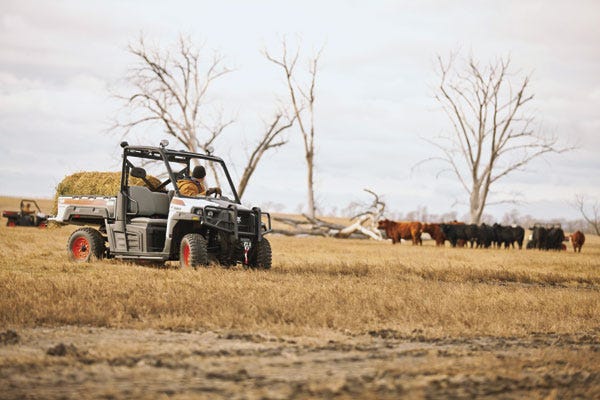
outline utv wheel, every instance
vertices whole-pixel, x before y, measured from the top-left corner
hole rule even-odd
[[[198,266],[208,266],[209,262],[207,247],[207,241],[202,235],[193,233],[184,236],[180,245],[180,267],[183,269],[190,268],[194,268]]]
[[[93,259],[102,259],[104,255],[105,247],[104,239],[100,233],[100,232],[92,228],[81,228],[72,233],[69,239],[67,249],[70,261],[87,262]]]
[[[256,244],[255,250],[249,266],[255,269],[270,269],[272,264],[272,254],[271,247],[269,242],[266,238],[262,238],[262,240]]]

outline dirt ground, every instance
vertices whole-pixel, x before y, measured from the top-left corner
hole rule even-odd
[[[56,328],[32,328],[0,331],[0,399],[165,398],[183,399],[190,398],[267,399],[310,398],[501,398],[505,399],[528,398],[600,398],[600,331],[577,335],[533,334],[526,338],[496,338],[492,337],[433,339],[423,337],[417,331],[407,337],[390,330],[364,332],[360,335],[326,330],[316,337],[278,337],[257,333],[199,331],[187,332],[71,327]]]

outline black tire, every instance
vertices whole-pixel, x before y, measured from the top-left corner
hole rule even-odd
[[[272,252],[271,248],[270,243],[266,238],[262,238],[262,240],[255,245],[254,251],[250,261],[250,268],[257,269],[270,269],[272,265]]]
[[[180,268],[184,269],[191,268],[195,268],[199,266],[208,266],[209,262],[207,247],[207,241],[201,234],[191,233],[184,236],[181,242],[179,254]]]
[[[101,259],[104,257],[105,249],[105,242],[103,237],[99,231],[95,229],[86,227],[87,228],[81,228],[72,233],[68,241],[67,250],[70,261],[83,262],[89,262],[95,259]]]

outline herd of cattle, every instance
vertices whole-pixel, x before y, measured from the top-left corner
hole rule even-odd
[[[421,233],[428,233],[438,246],[444,246],[447,239],[452,247],[463,247],[468,245],[472,248],[509,247],[515,248],[515,242],[521,250],[525,239],[525,228],[518,226],[503,226],[499,224],[487,225],[466,224],[458,222],[444,223],[398,222],[386,219],[378,222],[378,229],[384,230],[388,238],[394,243],[400,243],[402,239],[412,241],[413,245],[422,245]],[[559,225],[544,225],[537,224],[531,228],[532,233],[526,246],[527,249],[551,250],[566,250],[566,246],[563,242],[571,240],[575,252],[580,251],[585,241],[585,235],[579,231],[567,236]]]

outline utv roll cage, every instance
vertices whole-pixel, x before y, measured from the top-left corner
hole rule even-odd
[[[158,147],[140,146],[129,146],[126,142],[122,142],[121,146],[124,150],[120,190],[123,192],[128,186],[129,175],[137,168],[129,159],[129,157],[160,161],[164,160],[169,177],[153,190],[159,191],[164,189],[169,183],[173,183],[174,189],[178,196],[183,197],[189,197],[180,193],[176,181],[190,176],[190,161],[193,159],[198,159],[219,164],[224,172],[231,191],[234,196],[234,203],[241,204],[240,199],[224,161],[219,157],[206,154],[193,153],[188,151],[167,149],[163,146]],[[170,163],[184,164],[183,168],[177,171],[173,171]],[[150,183],[144,179],[140,177],[146,184]],[[133,176],[137,175],[134,172]]]

